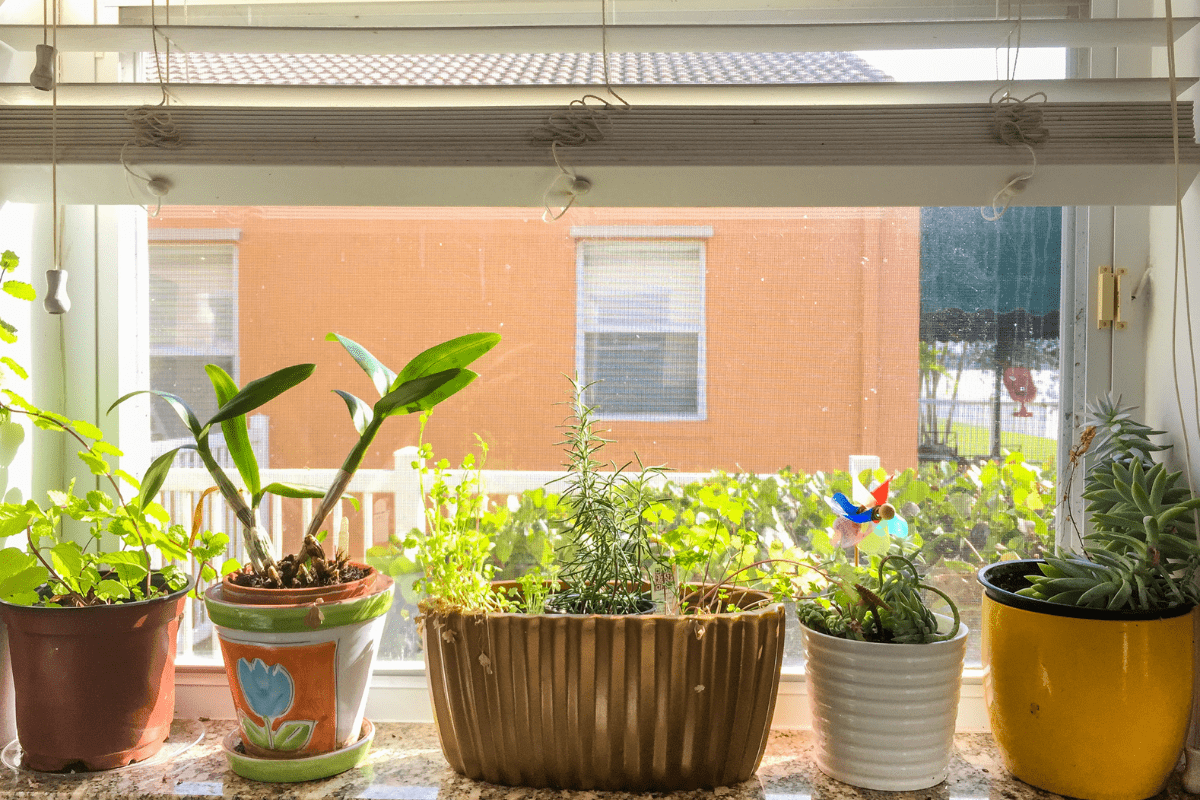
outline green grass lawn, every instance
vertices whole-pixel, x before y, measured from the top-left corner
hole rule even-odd
[[[1052,465],[1056,457],[1057,445],[1056,439],[1001,431],[1001,448],[1011,451],[1020,451],[1027,461]],[[991,428],[954,422],[951,427],[957,438],[958,455],[965,457],[984,456],[991,454]]]

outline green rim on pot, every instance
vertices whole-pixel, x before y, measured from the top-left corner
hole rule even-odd
[[[250,605],[230,603],[222,600],[220,585],[210,587],[205,593],[205,604],[212,622],[219,626],[233,630],[282,633],[312,631],[348,625],[373,619],[387,612],[393,603],[394,585],[390,583],[385,589],[369,596],[333,603],[311,603],[300,605]],[[313,615],[314,610],[320,611],[319,615]]]

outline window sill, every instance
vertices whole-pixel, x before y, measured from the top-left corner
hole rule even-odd
[[[379,723],[375,741],[364,765],[330,779],[297,785],[256,783],[232,774],[220,749],[220,740],[232,727],[232,721],[207,720],[203,740],[171,759],[102,774],[74,777],[7,771],[0,777],[0,800],[55,800],[83,796],[97,800],[144,800],[234,797],[244,800],[277,797],[346,797],[415,800],[470,797],[498,800],[531,796],[531,791],[474,782],[453,773],[442,757],[435,728],[427,723]],[[862,792],[827,778],[817,771],[812,757],[813,737],[809,731],[774,731],[755,778],[719,793],[728,799],[787,800],[816,797],[837,800],[862,796]],[[1034,800],[1046,794],[1020,782],[1006,773],[989,734],[961,733],[955,737],[956,750],[948,781],[920,795],[956,798],[1004,797],[1013,800]],[[536,795],[545,800],[595,797],[595,793],[543,790]],[[1183,797],[1178,774],[1168,785],[1167,797]],[[603,793],[612,800],[635,796],[622,793]],[[687,792],[663,797],[695,797],[699,793]],[[194,719],[182,724],[195,727]]]
[[[376,669],[367,703],[367,717],[377,722],[433,723],[433,718],[423,666],[420,662],[393,662]],[[233,719],[234,715],[224,667],[209,663],[177,664],[176,673],[176,715],[183,718]],[[781,679],[772,725],[775,730],[794,730],[811,728],[803,669],[784,669]],[[979,668],[964,669],[956,727],[959,732],[981,732],[989,730],[983,695],[983,670]]]

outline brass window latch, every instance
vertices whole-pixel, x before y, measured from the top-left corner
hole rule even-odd
[[[1127,270],[1123,268],[1114,269],[1110,266],[1099,266],[1097,298],[1097,328],[1102,329],[1113,328],[1117,330],[1122,330],[1126,328],[1126,324],[1121,315],[1121,278],[1127,274]]]

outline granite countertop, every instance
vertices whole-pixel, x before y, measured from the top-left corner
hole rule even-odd
[[[433,724],[379,723],[371,753],[361,767],[331,778],[299,784],[266,784],[245,780],[229,770],[220,747],[221,738],[234,727],[232,720],[177,720],[168,747],[152,761],[106,773],[64,776],[27,772],[13,766],[14,744],[4,749],[0,799],[59,800],[137,800],[226,797],[240,800],[330,798],[377,800],[526,800],[617,800],[654,797],[697,798],[723,797],[732,800],[833,800],[890,796],[903,800],[1030,800],[1057,796],[1031,787],[1009,776],[1001,765],[989,734],[960,734],[955,737],[956,751],[949,780],[925,791],[890,793],[857,789],[824,777],[811,759],[812,735],[810,731],[773,731],[757,776],[746,783],[723,789],[665,794],[539,790],[505,787],[472,781],[455,774],[443,760]],[[1182,792],[1178,772],[1160,798],[1196,797]]]

